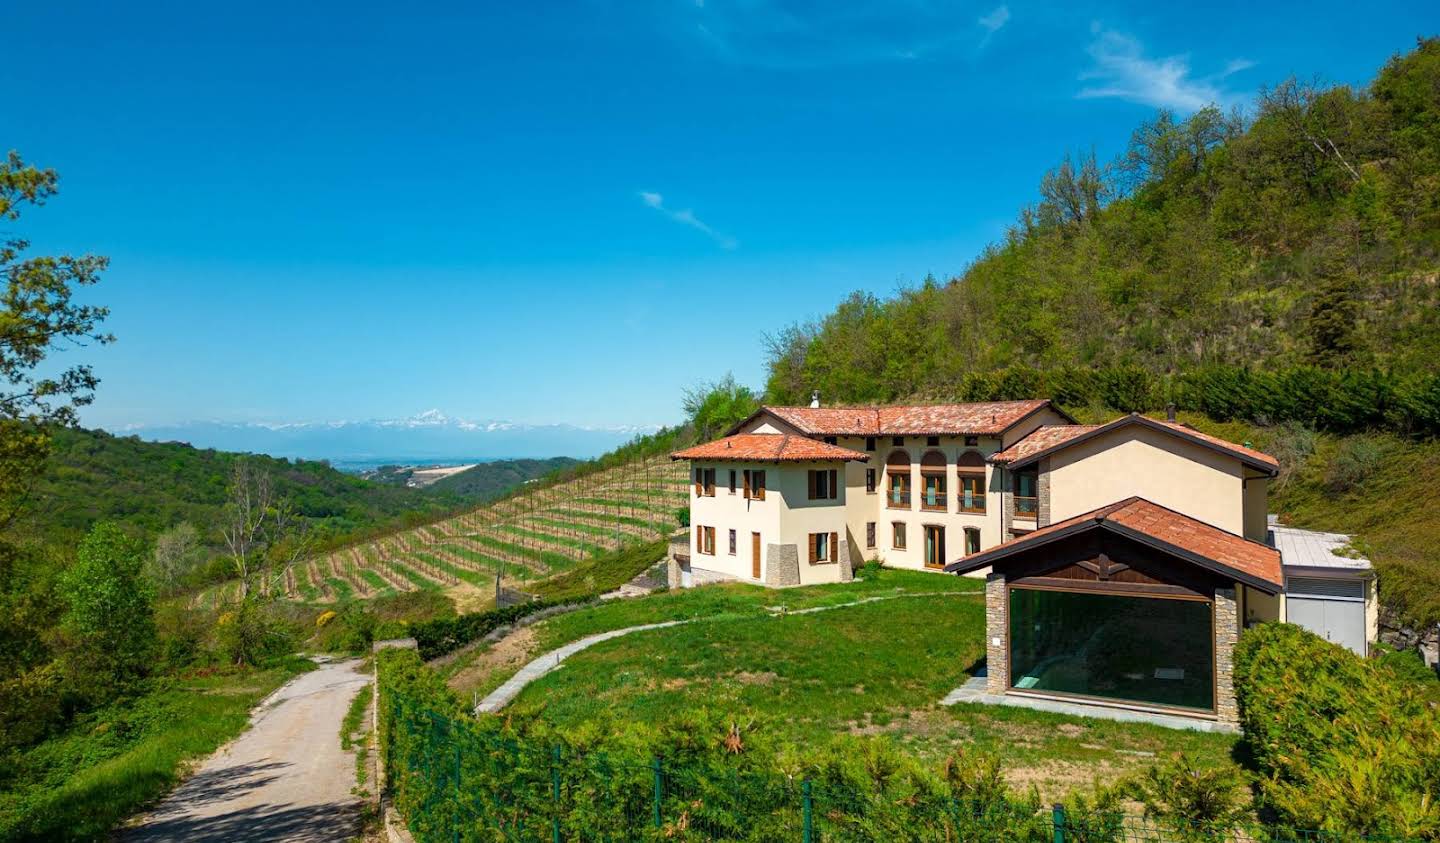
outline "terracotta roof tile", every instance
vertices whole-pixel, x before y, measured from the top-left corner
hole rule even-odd
[[[1096,430],[1099,425],[1047,425],[1039,428],[1004,450],[994,454],[989,458],[993,463],[1004,464],[1029,457],[1038,453],[1052,449],[1080,435]]]
[[[1039,455],[1054,452],[1084,437],[1133,424],[1141,424],[1167,431],[1209,447],[1232,455],[1241,460],[1273,471],[1278,470],[1278,461],[1268,454],[1203,433],[1185,424],[1159,420],[1131,414],[1102,425],[1062,425],[1042,426],[1008,448],[992,455],[990,461],[997,464],[1029,463]]]
[[[1085,522],[1092,522],[1098,527],[1108,523],[1149,537],[1162,543],[1215,562],[1221,566],[1267,583],[1278,589],[1283,587],[1280,552],[1274,548],[1239,536],[1139,497],[1132,497],[1041,528],[984,552],[966,557],[946,569],[962,572],[990,565],[987,557],[998,552],[1010,553],[1065,530],[1079,527]]]
[[[808,435],[840,435],[863,436],[898,435],[997,435],[1032,413],[1051,404],[1047,398],[1030,400],[947,404],[845,408],[828,406],[824,408],[764,406],[761,412],[769,412]]]
[[[804,437],[785,434],[736,434],[673,453],[671,459],[773,462],[793,462],[869,460],[866,454]]]
[[[1261,463],[1278,470],[1278,460],[1272,456],[1251,448],[1240,445],[1203,433],[1188,425],[1182,423],[1157,420],[1152,420],[1159,424],[1185,435],[1202,440],[1216,447],[1247,457],[1254,462]]]

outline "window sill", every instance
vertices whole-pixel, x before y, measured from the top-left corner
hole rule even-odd
[[[958,510],[960,514],[986,515],[987,510],[983,508],[965,508],[963,507]]]
[[[818,566],[838,564],[838,560],[819,560],[817,561],[813,561],[809,563],[812,566]]]
[[[944,505],[933,505],[923,504],[920,507],[921,511],[932,512],[939,512],[943,513],[948,512],[948,508]]]

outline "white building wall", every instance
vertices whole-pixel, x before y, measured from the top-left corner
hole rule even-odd
[[[781,498],[775,487],[780,481],[781,468],[775,464],[692,462],[691,466],[690,489],[691,524],[689,536],[692,567],[718,571],[744,580],[757,581],[752,575],[752,532],[760,532],[762,563],[760,582],[764,577],[764,549],[766,544],[779,541],[782,505]],[[748,500],[744,497],[743,474],[745,469],[766,471],[766,500]],[[695,495],[694,472],[696,468],[713,468],[717,471],[714,497]],[[695,529],[697,525],[716,528],[715,555],[700,554]],[[732,528],[737,531],[737,546],[735,555],[729,554],[728,533]],[[728,471],[736,470],[736,488],[732,494],[728,488]]]

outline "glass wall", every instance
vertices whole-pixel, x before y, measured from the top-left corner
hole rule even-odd
[[[1015,689],[1082,695],[1165,706],[1212,710],[1214,705],[1212,609],[1208,601],[1148,598],[1095,593],[1013,588],[1010,592],[1011,683]]]

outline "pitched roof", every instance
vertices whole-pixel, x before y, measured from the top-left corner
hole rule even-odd
[[[1203,433],[1183,423],[1157,420],[1131,413],[1103,425],[1056,425],[1042,426],[1009,447],[992,455],[989,459],[993,463],[1019,468],[1071,445],[1117,429],[1136,424],[1178,436],[1207,448],[1232,456],[1254,467],[1273,473],[1278,471],[1278,461],[1268,454]]]
[[[1009,447],[992,455],[990,461],[996,463],[1005,464],[1024,459],[1043,452],[1048,452],[1078,436],[1092,432],[1100,425],[1047,425],[1040,427]]]
[[[837,407],[801,407],[765,406],[731,430],[738,430],[761,414],[769,413],[808,435],[878,436],[883,435],[998,435],[1025,418],[1046,407],[1065,415],[1046,398],[1017,401],[977,402],[973,403],[841,408]]]
[[[1093,529],[1105,529],[1180,557],[1273,594],[1284,588],[1280,554],[1275,548],[1242,537],[1139,497],[1132,497],[1041,528],[984,552],[965,557],[946,566],[946,572],[966,573],[992,564],[997,560],[1069,535]]]
[[[672,459],[771,462],[866,461],[870,458],[866,454],[804,437],[785,434],[761,434],[736,434],[676,452],[671,455]]]

